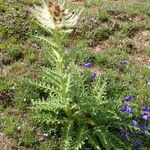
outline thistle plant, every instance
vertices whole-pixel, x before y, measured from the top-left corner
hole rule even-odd
[[[63,27],[73,27],[77,22],[80,12],[78,14],[77,11],[74,13],[66,13],[67,10],[64,9],[64,1],[58,1],[58,3],[47,2],[43,2],[42,6],[36,6],[32,9],[31,10],[33,14],[39,23],[51,33],[51,39],[49,39],[42,37],[37,37],[40,39],[44,41],[48,44],[49,44],[49,59],[52,65],[51,69],[47,68],[43,68],[42,73],[43,73],[43,77],[42,81],[34,83],[37,87],[41,88],[47,92],[48,92],[49,96],[47,97],[47,101],[42,101],[44,100],[37,102],[33,103],[36,104],[36,109],[38,108],[42,110],[44,109],[48,109],[50,111],[54,111],[56,116],[56,118],[53,116],[49,116],[49,118],[44,121],[51,122],[50,118],[54,121],[57,117],[57,112],[60,108],[64,110],[67,114],[68,110],[68,106],[70,102],[69,94],[70,84],[70,73],[67,74],[65,70],[64,55],[63,47],[62,42],[66,35],[66,32],[68,32],[68,29],[63,30]],[[60,19],[55,19],[58,18]],[[70,33],[70,28],[69,31]]]
[[[104,149],[108,150],[115,149],[115,150],[122,149],[129,149],[129,139],[126,130],[133,131],[138,129],[135,121],[133,121],[132,113],[132,109],[130,106],[124,105],[121,109],[123,112],[120,111],[120,107],[121,103],[120,100],[113,100],[107,99],[107,82],[102,80],[101,77],[97,76],[96,73],[90,73],[88,76],[79,70],[77,66],[73,63],[67,64],[65,62],[65,56],[63,44],[63,40],[67,35],[67,31],[72,32],[69,28],[75,26],[80,15],[81,11],[75,11],[75,13],[70,13],[64,8],[65,4],[64,1],[58,1],[58,3],[53,3],[51,1],[47,2],[43,2],[41,6],[35,6],[31,9],[33,14],[41,26],[47,29],[51,34],[51,40],[44,37],[38,37],[42,40],[46,42],[49,46],[49,60],[51,63],[51,68],[44,67],[42,70],[42,80],[33,82],[36,88],[41,89],[45,92],[45,96],[37,100],[33,101],[33,116],[36,121],[42,125],[47,127],[48,134],[52,135],[51,133],[55,131],[51,128],[56,129],[57,137],[55,137],[59,139],[59,149],[64,150],[71,150],[69,149],[77,150],[87,148],[90,143],[90,148],[97,149]],[[125,96],[124,101],[128,102],[132,100],[132,96]],[[85,63],[84,67],[87,68],[91,66],[91,63]],[[125,141],[122,137],[118,134],[120,129],[121,135],[127,137]],[[51,7],[58,8],[52,11]],[[124,112],[128,114],[124,116]]]

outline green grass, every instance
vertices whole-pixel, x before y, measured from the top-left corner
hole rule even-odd
[[[85,4],[85,8],[75,31],[63,42],[65,43],[66,63],[73,62],[84,69],[82,64],[87,60],[91,60],[94,67],[101,69],[101,78],[107,81],[108,85],[106,96],[109,100],[119,99],[121,100],[124,95],[133,95],[134,99],[134,103],[142,106],[149,103],[150,99],[150,93],[146,83],[150,80],[150,70],[145,67],[150,64],[148,60],[150,56],[150,46],[148,45],[140,47],[135,43],[134,38],[139,34],[143,40],[139,45],[144,45],[143,41],[150,43],[150,38],[148,34],[142,36],[141,32],[146,30],[150,33],[150,5],[149,0],[127,0],[122,2],[113,0],[84,0]],[[19,0],[0,0],[0,6],[2,17],[2,23],[0,26],[0,34],[2,38],[2,42],[0,44],[0,60],[4,66],[0,66],[0,110],[3,115],[0,120],[0,132],[4,132],[12,141],[12,146],[17,148],[21,146],[25,149],[32,150],[32,149],[41,150],[45,150],[56,149],[60,142],[55,135],[51,137],[44,137],[43,133],[48,132],[44,128],[40,129],[38,124],[37,124],[31,119],[30,112],[31,101],[46,96],[44,91],[36,89],[27,83],[29,80],[36,79],[40,79],[40,71],[43,66],[51,67],[51,64],[46,60],[47,53],[43,49],[47,50],[48,46],[33,37],[33,35],[43,35],[48,36],[46,32],[41,29],[34,21],[28,9],[32,5],[40,2],[37,0]],[[120,65],[120,60],[126,60],[127,65],[123,66]],[[19,114],[24,116],[23,118],[13,114],[13,110],[16,110]],[[99,45],[102,49],[95,53],[90,49],[94,50]],[[34,136],[39,132],[41,132],[41,137]],[[100,44],[106,41],[106,47]],[[139,62],[137,57],[138,55],[142,56]],[[19,125],[19,131],[16,129]]]

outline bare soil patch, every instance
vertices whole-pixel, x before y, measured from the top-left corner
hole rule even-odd
[[[9,141],[6,136],[2,133],[0,131],[0,150],[11,150],[11,146]]]
[[[150,30],[142,30],[144,31],[139,31],[133,38],[132,40],[135,46],[135,48],[136,48],[138,53],[146,49],[146,48],[150,48]]]
[[[150,65],[150,57],[140,54],[134,54],[136,55],[132,55],[130,58],[131,62],[134,62],[132,63],[137,64],[137,66],[143,66]]]
[[[94,53],[101,53],[105,51],[109,44],[109,41],[107,40],[103,41],[99,41],[99,43],[97,44],[98,45],[93,48],[90,50]]]
[[[82,8],[84,5],[84,4],[83,0],[69,0],[68,2],[72,3],[72,4]]]

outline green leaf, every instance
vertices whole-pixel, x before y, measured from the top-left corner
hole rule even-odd
[[[50,39],[44,38],[46,37],[36,36],[32,36],[36,38],[44,41],[53,47],[57,47],[57,45]]]
[[[125,143],[120,140],[122,139],[119,139],[116,135],[109,133],[110,139],[111,137],[111,142],[110,143],[114,149],[115,149],[122,150],[130,148],[128,147],[126,143],[125,145]],[[121,149],[120,148],[121,146]]]
[[[81,125],[78,130],[78,132],[75,139],[74,140],[74,147],[73,145],[74,149],[73,147],[74,150],[78,150],[82,148],[82,144],[83,146],[85,142],[84,141],[87,137],[87,133],[88,131],[85,126]]]
[[[68,93],[70,89],[71,77],[71,75],[69,73],[67,77],[66,88],[66,93]]]
[[[71,133],[72,135],[73,122],[71,121],[67,122],[66,122],[64,126],[63,126],[61,138],[61,142],[60,149],[63,150],[69,150],[73,147],[71,147],[72,138]]]
[[[87,135],[89,143],[96,149],[94,150],[101,150],[99,140],[98,142],[94,134],[92,133],[94,132],[89,131]]]
[[[46,76],[43,77],[46,78],[51,82],[55,83],[58,87],[61,87],[61,76],[56,72],[52,70],[44,68],[43,71],[43,72]]]
[[[110,144],[108,140],[107,133],[105,132],[107,132],[105,128],[100,127],[100,129],[99,127],[96,131],[96,133],[99,138],[101,142],[101,143],[105,149],[106,150],[110,150],[111,149]]]

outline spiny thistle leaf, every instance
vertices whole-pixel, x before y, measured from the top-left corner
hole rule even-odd
[[[57,85],[59,87],[61,87],[61,79],[62,77],[57,73],[59,72],[56,72],[47,68],[43,68],[43,72],[45,75],[43,78],[48,81],[50,82],[48,83],[53,83]]]
[[[72,144],[71,146],[72,140],[72,135],[71,137],[72,132],[73,122],[71,121],[67,122],[64,124],[64,126],[62,130],[61,141],[61,145],[60,146],[62,150],[67,150],[71,149]]]
[[[107,133],[111,140],[110,144],[111,144],[114,149],[122,149],[120,148],[128,149],[129,148],[125,143],[120,140],[122,139],[119,139],[116,135],[114,136],[113,134]]]
[[[111,148],[108,140],[110,139],[108,138],[105,130],[107,130],[103,127],[101,127],[97,129],[96,132],[96,133],[100,140],[102,144],[105,149],[106,150],[110,150]]]
[[[53,39],[47,39],[46,37],[36,36],[32,36],[47,43],[51,46],[55,48],[57,48],[57,45],[51,40]]]
[[[84,142],[87,137],[87,133],[88,131],[85,125],[80,125],[78,131],[78,132],[75,139],[74,140],[74,144],[72,145],[74,145],[73,149],[76,150],[78,150],[82,148],[82,146],[86,143]]]
[[[95,150],[101,150],[99,141],[97,139],[93,133],[94,132],[89,131],[87,135],[89,143],[93,146]]]
[[[51,98],[50,98],[46,101],[42,100],[44,101],[41,100],[37,101],[34,102],[34,105],[36,105],[36,109],[41,110],[55,111],[60,110],[67,107],[65,102],[60,99],[62,98],[58,97],[53,97]]]

